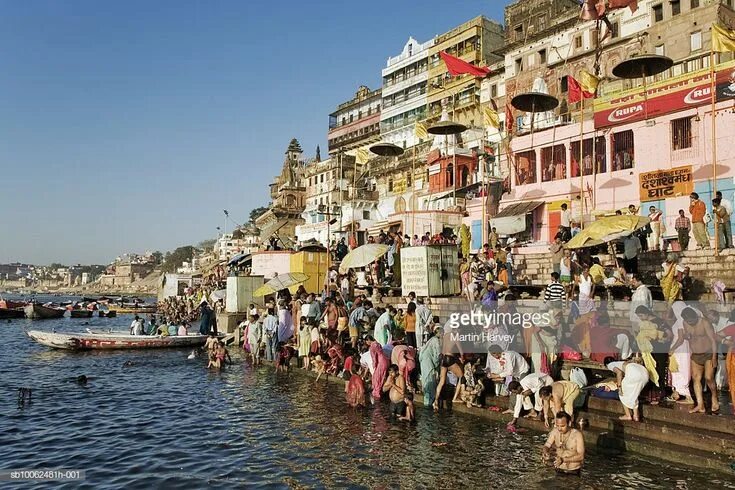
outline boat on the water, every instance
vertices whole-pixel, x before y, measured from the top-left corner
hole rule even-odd
[[[71,318],[91,318],[93,315],[93,310],[83,309],[72,309],[71,311],[70,309],[70,314]]]
[[[0,308],[0,320],[9,319],[22,318],[26,317],[23,308]]]
[[[155,314],[157,311],[157,307],[154,305],[142,305],[144,304],[136,305],[129,304],[123,305],[109,304],[108,307],[111,311],[115,311],[121,314]]]
[[[19,301],[7,300],[0,297],[0,309],[21,309],[25,307],[27,303],[23,301]]]
[[[104,318],[113,318],[117,316],[117,312],[113,310],[106,311],[104,310],[98,310],[98,316]]]
[[[184,336],[161,336],[131,335],[123,333],[86,332],[66,333],[49,332],[36,330],[29,330],[25,333],[35,341],[43,345],[57,349],[78,350],[100,350],[133,349],[170,348],[195,347],[203,345],[209,336],[197,334],[192,334]]]
[[[66,310],[63,308],[59,308],[50,306],[46,306],[35,303],[29,303],[24,309],[26,318],[33,319],[49,319],[62,318]]]

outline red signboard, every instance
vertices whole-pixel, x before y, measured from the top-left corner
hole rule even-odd
[[[647,100],[644,100],[642,89],[626,91],[619,95],[601,99],[595,101],[594,123],[596,128],[602,128],[637,121],[687,109],[711,103],[711,89],[710,74],[708,70],[701,70],[697,72],[673,78],[650,85],[647,89]],[[716,101],[735,99],[735,67],[731,62],[720,66],[716,74],[717,92]]]

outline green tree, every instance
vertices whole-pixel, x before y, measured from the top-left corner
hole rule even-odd
[[[159,251],[155,251],[152,255],[154,259],[156,264],[158,265],[162,264],[164,259],[164,255],[163,253]]]
[[[249,216],[249,220],[251,223],[255,223],[255,220],[269,209],[266,205],[265,207],[261,207],[255,208],[250,212]]]
[[[209,250],[213,249],[215,244],[217,240],[215,239],[208,239],[202,241],[197,244],[196,248],[203,250]]]
[[[172,252],[167,253],[161,269],[165,272],[175,272],[178,267],[185,261],[191,262],[195,249],[192,245],[187,246],[179,247]]]

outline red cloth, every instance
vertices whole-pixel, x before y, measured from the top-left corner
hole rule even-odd
[[[574,77],[568,76],[568,101],[571,103],[579,102],[583,98],[593,98],[595,94],[590,92],[584,91],[579,83]]]
[[[439,54],[446,64],[448,71],[451,76],[456,76],[464,74],[469,74],[478,77],[484,77],[490,74],[491,70],[486,67],[478,67],[460,59],[452,56],[443,51],[442,50]]]
[[[510,104],[506,104],[505,115],[505,125],[506,133],[509,134],[513,132],[514,126],[513,112]]]
[[[361,377],[357,375],[353,374],[350,379],[346,387],[346,402],[352,407],[365,406],[365,386]]]
[[[551,374],[548,357],[545,351],[541,353],[541,357],[540,364],[541,364],[540,369],[541,373],[549,375]]]
[[[344,365],[344,371],[348,373],[351,373],[353,365],[353,358],[351,357],[349,357],[345,360]]]
[[[626,330],[612,328],[606,325],[602,325],[590,328],[591,351],[590,356],[590,360],[603,364],[606,357],[613,357],[617,359],[619,356],[616,346],[617,340],[617,335],[622,333],[628,335]]]

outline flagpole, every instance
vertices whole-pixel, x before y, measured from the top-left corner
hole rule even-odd
[[[413,238],[415,234],[415,211],[416,213],[415,204],[415,181],[414,183],[415,175],[416,151],[417,142],[414,142],[413,149],[412,167],[411,174],[411,193],[410,197],[411,217],[411,235],[409,239],[409,243]]]
[[[585,98],[582,91],[580,102],[580,160],[579,162],[580,174],[580,229],[583,229],[584,213],[584,199],[583,195],[584,183],[584,171],[583,148],[583,137],[584,109],[584,102]]]
[[[712,188],[712,194],[713,200],[716,195],[717,189],[717,154],[716,131],[716,73],[715,68],[714,43],[712,43],[710,55],[710,79],[712,123],[712,170],[713,168],[712,179],[713,183]],[[714,227],[715,239],[714,243],[715,247],[715,256],[719,255],[719,233],[717,216],[714,216]]]

